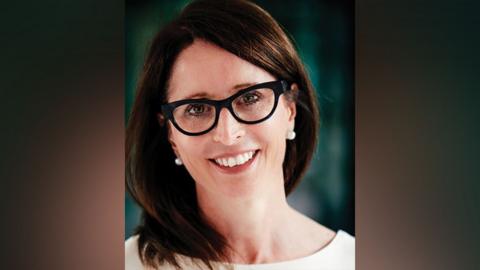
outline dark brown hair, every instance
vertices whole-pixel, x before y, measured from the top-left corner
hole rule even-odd
[[[174,165],[175,156],[169,143],[167,125],[159,124],[157,117],[159,105],[166,101],[167,86],[172,66],[178,54],[196,39],[201,39],[216,45],[245,60],[265,70],[278,79],[284,79],[299,86],[295,96],[297,111],[295,122],[296,139],[288,142],[283,166],[285,191],[287,196],[299,182],[311,159],[315,148],[319,119],[314,90],[303,65],[292,42],[285,32],[268,13],[253,3],[239,0],[223,1],[202,0],[193,2],[186,6],[178,17],[162,29],[153,40],[145,62],[142,76],[127,128],[126,141],[126,185],[130,194],[143,209],[142,221],[137,230],[139,237],[139,254],[143,263],[154,267],[165,262],[177,266],[176,253],[199,259],[211,268],[211,261],[228,261],[228,247],[225,238],[203,218],[198,208],[194,181],[185,168]]]

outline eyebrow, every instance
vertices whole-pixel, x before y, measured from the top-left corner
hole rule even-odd
[[[210,98],[211,96],[206,92],[201,92],[193,94],[187,96],[181,99],[185,99],[204,98]],[[258,83],[254,82],[251,82],[253,83],[244,83],[238,84],[231,88],[230,92],[232,92],[236,90],[241,90],[254,85]]]

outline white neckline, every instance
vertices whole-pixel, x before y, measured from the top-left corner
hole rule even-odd
[[[336,244],[341,240],[339,239],[347,233],[341,230],[338,230],[334,238],[327,245],[323,247],[319,250],[312,254],[302,257],[294,259],[276,262],[267,263],[253,264],[228,264],[235,267],[239,267],[239,269],[247,269],[250,267],[254,267],[259,270],[265,268],[265,269],[270,268],[282,266],[282,267],[286,267],[291,264],[297,264],[310,261],[326,254],[327,254],[338,245]]]

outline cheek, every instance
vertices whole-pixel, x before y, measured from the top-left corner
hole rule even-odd
[[[188,136],[182,134],[177,130],[172,130],[171,135],[171,140],[175,143],[176,149],[181,158],[184,163],[188,166],[188,164],[193,164],[197,162],[201,159],[202,155],[202,146],[203,144],[200,137],[196,137]]]
[[[177,147],[183,162],[184,167],[196,182],[203,182],[207,178],[208,172],[206,171],[207,165],[207,161],[202,154],[203,144],[199,142],[193,138],[187,138],[180,141]]]
[[[182,158],[187,166],[193,164],[197,164],[198,162],[202,160],[202,156],[200,150],[201,149],[200,144],[197,143],[187,142],[183,144],[179,150],[181,154]]]
[[[255,132],[258,136],[265,151],[266,162],[269,167],[275,167],[282,166],[285,154],[286,146],[286,134],[288,127],[288,117],[284,110],[278,110],[270,119],[263,123],[259,125]]]

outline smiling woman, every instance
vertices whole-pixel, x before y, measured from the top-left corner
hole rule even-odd
[[[135,235],[126,241],[126,269],[160,268],[203,269],[315,269],[319,268],[354,269],[354,238],[343,231],[333,232],[290,207],[286,198],[303,176],[312,157],[316,142],[318,126],[318,111],[313,88],[302,63],[291,41],[278,24],[268,13],[256,5],[246,1],[203,1],[189,3],[175,20],[161,30],[152,42],[128,125],[126,146],[127,188],[130,194],[143,209],[142,222]]]

